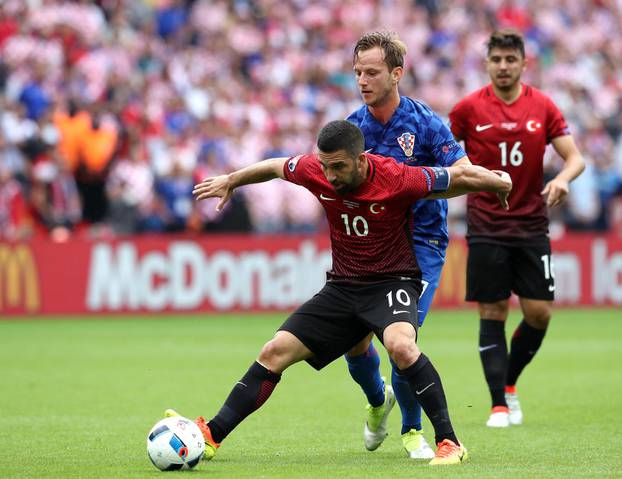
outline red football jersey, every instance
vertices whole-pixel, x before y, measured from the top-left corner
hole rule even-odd
[[[548,233],[548,220],[544,198],[541,194],[543,186],[543,157],[546,146],[553,138],[569,134],[565,119],[554,103],[540,91],[528,85],[523,85],[520,97],[511,104],[506,104],[494,95],[491,84],[463,98],[452,110],[449,115],[452,132],[457,139],[464,140],[467,154],[471,162],[489,169],[506,170],[513,180],[513,189],[509,198],[509,212],[502,208],[496,195],[491,193],[470,193],[467,200],[468,236],[471,241],[479,237],[494,238],[498,241],[507,241],[514,243],[523,239],[539,237]]]
[[[420,271],[411,246],[412,217],[411,205],[432,191],[439,173],[447,174],[444,170],[425,167],[412,167],[398,163],[393,159],[375,155],[367,154],[370,167],[367,179],[355,190],[344,195],[338,195],[324,176],[317,154],[292,157],[284,165],[285,178],[289,181],[305,187],[318,198],[326,213],[330,230],[333,265],[329,277],[335,279],[356,279],[367,280],[389,276],[420,277]]]

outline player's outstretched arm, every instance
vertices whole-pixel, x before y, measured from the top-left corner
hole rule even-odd
[[[541,193],[547,196],[546,201],[548,207],[556,206],[562,204],[565,200],[569,191],[569,183],[581,174],[585,168],[585,162],[574,141],[571,135],[564,135],[553,139],[552,144],[557,153],[561,156],[565,163],[563,169],[559,172],[557,176],[547,183]]]
[[[506,172],[498,170],[489,170],[483,167],[475,165],[460,165],[446,168],[450,175],[450,183],[447,191],[432,194],[427,196],[426,199],[447,198],[458,196],[471,192],[492,192],[497,194],[504,209],[508,209],[508,204],[507,200],[512,187],[512,182],[510,176]]]
[[[248,184],[265,182],[275,178],[284,178],[283,167],[288,158],[272,158],[253,164],[229,174],[206,178],[202,181],[194,186],[193,193],[196,200],[201,200],[218,196],[221,200],[216,207],[216,211],[221,211],[224,206],[230,198],[235,188]]]

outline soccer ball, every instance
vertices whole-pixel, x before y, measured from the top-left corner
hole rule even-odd
[[[199,428],[192,420],[179,416],[165,418],[156,423],[150,431],[147,438],[147,450],[149,458],[158,469],[166,471],[177,470],[185,467],[192,468],[198,464],[205,451],[205,445],[203,436]]]

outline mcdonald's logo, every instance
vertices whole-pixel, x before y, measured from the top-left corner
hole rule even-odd
[[[12,308],[22,308],[28,312],[37,312],[40,308],[40,295],[37,268],[31,250],[27,245],[19,244],[13,246],[6,244],[0,244],[0,311]]]

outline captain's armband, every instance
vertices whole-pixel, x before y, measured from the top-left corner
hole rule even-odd
[[[427,177],[430,188],[430,192],[444,192],[449,189],[450,181],[450,174],[448,169],[443,167],[427,167],[423,170]]]

